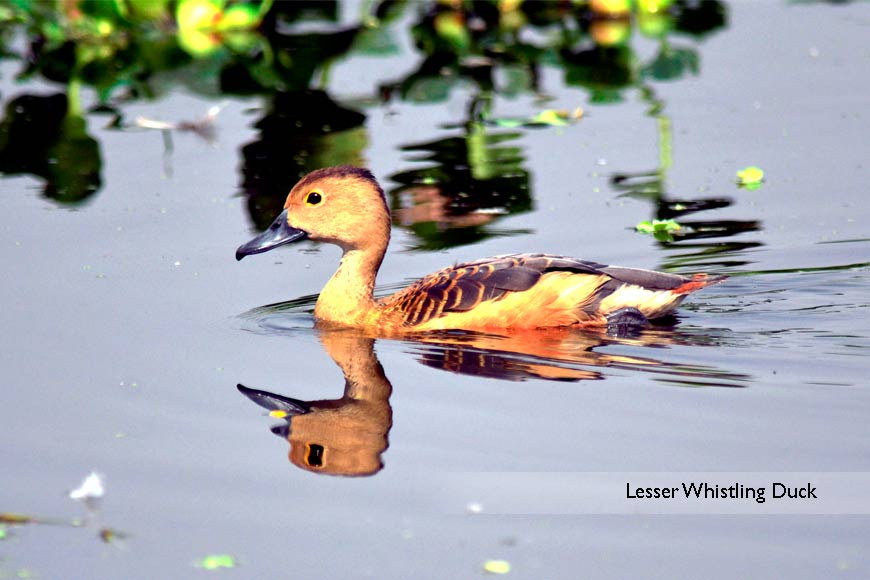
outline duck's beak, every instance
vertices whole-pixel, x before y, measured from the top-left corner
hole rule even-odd
[[[288,211],[285,209],[264,232],[239,247],[236,252],[236,259],[240,261],[243,257],[268,251],[279,246],[301,240],[307,237],[307,232],[289,226],[287,219],[287,215]]]
[[[237,384],[237,389],[252,401],[262,407],[272,412],[279,411],[286,417],[290,417],[307,413],[310,409],[310,405],[304,401],[264,391],[248,388],[241,384]]]

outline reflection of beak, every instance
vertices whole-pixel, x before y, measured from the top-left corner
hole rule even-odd
[[[236,259],[240,260],[244,257],[250,255],[265,252],[279,246],[306,238],[308,234],[305,231],[288,226],[287,218],[288,210],[285,209],[264,232],[239,247],[236,252]]]
[[[282,396],[267,392],[248,388],[238,383],[237,387],[239,391],[255,403],[271,411],[282,411],[288,416],[293,416],[305,414],[310,410],[310,405],[304,401]]]
[[[283,423],[274,426],[269,429],[274,434],[284,439],[288,439],[290,432],[290,423]]]

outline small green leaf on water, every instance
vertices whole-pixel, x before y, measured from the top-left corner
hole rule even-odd
[[[0,526],[0,540],[4,540],[8,537],[6,527],[4,526]]]
[[[636,225],[636,231],[646,234],[654,232],[654,227],[649,220],[646,220],[641,222]]]
[[[738,184],[751,189],[753,185],[757,190],[764,178],[764,174],[763,170],[756,166],[749,166],[737,172]]]
[[[208,570],[212,570],[220,568],[233,568],[236,564],[234,557],[226,554],[222,554],[218,555],[209,555],[202,558],[197,564],[197,566]]]
[[[553,126],[565,126],[569,124],[566,120],[568,112],[551,109],[547,109],[539,113],[532,118],[530,122],[537,124],[543,124]]]
[[[511,566],[509,562],[505,560],[487,560],[482,567],[484,571],[489,574],[508,574],[511,570]]]
[[[656,240],[663,242],[668,242],[673,241],[672,233],[681,230],[682,226],[674,220],[654,220],[650,221],[646,220],[641,222],[636,225],[636,231],[646,234],[652,234]]]
[[[668,220],[646,220],[641,222],[636,225],[636,231],[646,234],[660,232],[668,232],[668,233],[681,230],[682,226],[672,218]]]

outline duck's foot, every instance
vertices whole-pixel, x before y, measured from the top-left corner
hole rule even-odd
[[[649,325],[649,320],[637,308],[631,307],[623,307],[607,315],[607,333],[618,337],[635,336],[641,330]]]

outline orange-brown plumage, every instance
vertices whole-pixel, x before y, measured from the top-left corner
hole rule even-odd
[[[688,277],[645,270],[612,266],[561,256],[541,254],[520,254],[496,257],[451,266],[427,276],[394,295],[376,301],[372,295],[376,274],[387,248],[390,232],[390,218],[381,188],[367,170],[343,166],[315,171],[303,178],[288,195],[285,211],[266,232],[238,249],[237,259],[306,237],[338,244],[344,251],[340,267],[321,292],[314,315],[322,323],[396,331],[420,331],[450,329],[523,328],[566,326],[592,326],[608,324],[610,316],[628,309],[649,320],[671,314],[688,294],[726,279],[722,276],[696,275]]]

